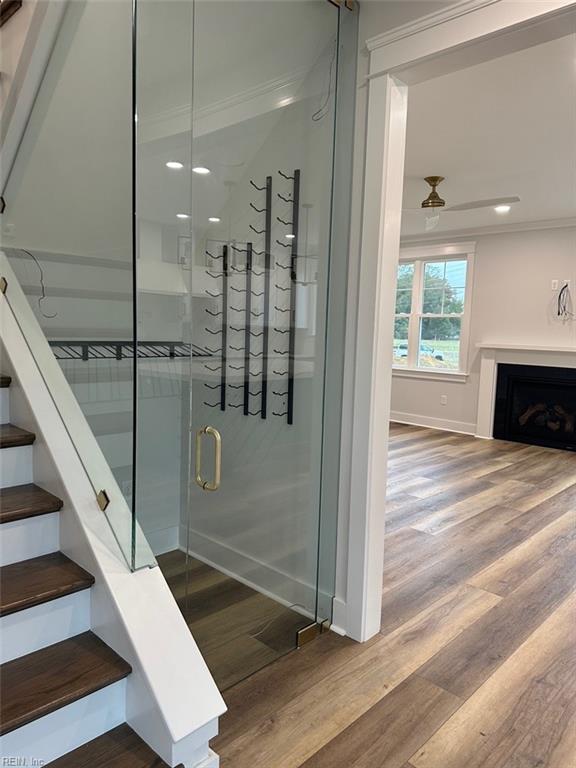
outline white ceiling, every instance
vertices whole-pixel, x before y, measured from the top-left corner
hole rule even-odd
[[[504,217],[490,208],[467,212],[443,213],[431,235],[503,225],[576,217],[576,35],[572,34],[553,41],[410,87],[409,98],[404,203],[405,208],[417,208],[430,191],[422,179],[428,175],[443,175],[445,180],[438,189],[448,206],[472,200],[517,195],[521,198]],[[402,236],[412,236],[425,234],[426,213],[403,214]]]
[[[193,4],[174,0],[146,0],[138,6],[138,90],[139,112],[141,117],[190,104],[193,93],[194,109],[198,110],[290,74],[296,69],[311,68],[330,37],[336,37],[338,16],[335,8],[326,4],[326,0],[309,0],[302,2],[286,0],[198,0]]]

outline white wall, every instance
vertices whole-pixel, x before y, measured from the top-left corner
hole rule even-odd
[[[24,0],[22,6],[0,31],[0,111],[2,110],[11,87],[35,8],[37,0]]]
[[[574,297],[576,284],[576,228],[563,228],[487,235],[476,238],[475,272],[472,296],[469,374],[466,382],[417,380],[394,374],[392,394],[392,416],[399,420],[474,433],[476,426],[480,360],[477,343],[500,343],[533,344],[537,346],[576,347],[576,321],[562,322],[553,316],[558,292],[551,289],[551,281],[570,279]],[[447,395],[447,406],[440,403],[441,395]]]
[[[100,257],[129,261],[132,254],[132,164],[131,153],[132,131],[131,0],[92,2],[75,1],[68,4],[53,52],[5,192],[7,208],[2,217],[3,245],[93,258]]]

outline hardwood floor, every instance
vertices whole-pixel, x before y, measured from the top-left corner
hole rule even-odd
[[[382,632],[363,646],[330,633],[272,664],[225,692],[229,712],[221,719],[221,733],[213,743],[224,768],[537,768],[572,768],[576,762],[576,454],[395,424],[391,428]]]
[[[297,630],[309,624],[310,620],[194,558],[187,558],[182,551],[177,550],[158,556],[158,563],[204,657],[220,689],[224,690],[295,649]]]

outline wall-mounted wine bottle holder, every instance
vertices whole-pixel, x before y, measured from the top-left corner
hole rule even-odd
[[[274,353],[282,358],[286,355],[286,369],[284,373],[287,377],[287,389],[283,393],[277,390],[273,393],[282,398],[285,405],[285,410],[272,412],[278,416],[285,416],[289,425],[293,424],[294,416],[295,349],[296,331],[296,295],[298,271],[299,228],[300,190],[300,169],[295,169],[292,175],[277,171],[284,184],[288,183],[292,188],[277,193],[278,199],[288,207],[289,213],[276,217],[277,222],[287,228],[288,243],[277,238],[276,244],[289,254],[289,263],[279,255],[276,265],[279,269],[289,271],[290,281],[288,287],[277,283],[275,287],[282,296],[286,295],[288,306],[275,305],[275,312],[282,314],[289,314],[289,323],[288,328],[273,328],[283,338],[287,337],[287,347],[279,344],[274,349]],[[275,375],[280,375],[280,371],[274,371]]]
[[[207,406],[221,409],[242,408],[245,415],[269,417],[269,391],[279,402],[271,411],[273,416],[285,417],[288,425],[293,424],[294,406],[296,291],[298,267],[299,204],[300,194],[300,170],[295,170],[291,176],[278,170],[281,185],[289,184],[290,189],[276,193],[281,206],[288,209],[275,217],[276,223],[285,229],[285,241],[276,238],[277,251],[276,268],[289,274],[289,285],[275,284],[277,300],[271,303],[273,178],[267,175],[264,186],[250,180],[251,187],[265,198],[249,202],[255,218],[249,225],[250,232],[263,242],[257,250],[252,239],[244,244],[230,243],[221,246],[221,254],[206,254],[223,265],[220,273],[213,267],[205,269],[207,276],[214,281],[214,288],[206,289],[206,294],[218,302],[218,309],[206,308],[206,313],[214,319],[220,319],[220,328],[206,327],[208,333],[220,337],[221,345],[219,349],[208,348],[211,355],[219,355],[219,364],[214,358],[203,364],[210,373],[220,372],[220,384],[204,383],[210,391],[220,390],[219,402],[204,401]],[[273,352],[276,362],[272,370],[273,377],[279,379],[277,385],[270,391],[270,317],[272,308],[277,318],[288,314],[288,327],[273,326],[273,331],[278,335],[273,344]],[[242,383],[235,381],[234,373],[243,371]],[[242,402],[233,402],[235,392],[242,393]],[[227,381],[227,370],[233,371],[233,381]],[[259,398],[259,407],[254,408],[255,398]],[[231,390],[232,398],[227,398],[227,390]],[[260,379],[260,389],[255,383]]]

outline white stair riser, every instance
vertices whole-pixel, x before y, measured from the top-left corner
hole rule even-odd
[[[33,483],[33,445],[0,449],[0,488],[30,483]]]
[[[0,525],[0,565],[6,565],[35,557],[59,550],[59,526],[60,516],[59,512],[55,512]]]
[[[0,764],[13,765],[43,765],[52,761],[125,722],[125,689],[126,681],[122,680],[17,729],[0,738]],[[14,761],[8,763],[8,758]]]
[[[90,588],[82,591],[53,600],[0,618],[0,635],[2,639],[0,646],[0,663],[4,663],[90,630]]]
[[[0,423],[10,423],[9,393],[9,388],[0,388]]]

